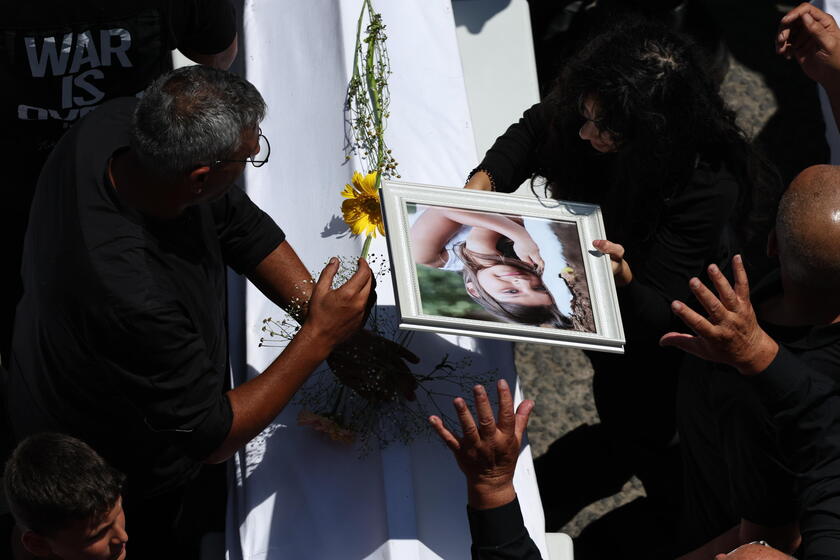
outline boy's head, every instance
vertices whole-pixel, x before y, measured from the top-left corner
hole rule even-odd
[[[125,556],[125,544],[127,540],[121,497],[124,476],[111,467],[86,444],[70,436],[54,433],[43,433],[29,437],[18,445],[5,467],[4,478],[5,493],[12,513],[22,533],[22,544],[32,554],[38,557],[67,560],[122,560]]]

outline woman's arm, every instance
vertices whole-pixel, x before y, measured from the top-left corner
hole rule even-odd
[[[539,103],[526,110],[520,120],[509,127],[502,136],[498,137],[481,162],[476,168],[467,184],[468,188],[483,190],[496,190],[500,192],[512,192],[524,181],[530,177],[537,168],[537,147],[545,136],[548,128],[547,119],[543,105]]]
[[[441,267],[446,261],[444,247],[460,228],[465,226],[487,230],[489,232],[476,232],[476,241],[482,236],[481,247],[485,247],[491,242],[490,236],[495,235],[489,250],[480,248],[480,252],[497,253],[495,242],[499,236],[504,236],[514,242],[514,249],[518,256],[520,251],[533,259],[535,245],[524,227],[511,219],[500,215],[441,208],[430,208],[419,217],[411,228],[410,237],[415,262],[429,266]],[[534,247],[527,246],[529,241]],[[517,243],[521,249],[517,251]],[[539,256],[538,248],[535,255]]]

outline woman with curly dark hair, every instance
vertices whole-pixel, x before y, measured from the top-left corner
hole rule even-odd
[[[593,389],[601,424],[579,428],[556,443],[536,464],[549,530],[558,528],[585,504],[619,490],[634,473],[643,483],[648,497],[635,511],[653,512],[665,528],[676,519],[681,483],[675,408],[676,388],[682,355],[658,345],[659,337],[678,326],[669,309],[672,300],[692,301],[687,281],[695,276],[704,280],[707,266],[714,263],[726,272],[735,253],[742,253],[753,271],[764,268],[763,248],[781,188],[777,174],[754,152],[706,73],[698,52],[689,42],[666,28],[642,22],[624,22],[596,36],[567,61],[553,91],[500,137],[471,175],[466,187],[509,192],[530,177],[535,193],[536,177],[545,178],[545,190],[555,199],[600,203],[609,240],[596,241],[595,247],[612,259],[627,342],[625,356],[589,353],[595,371]],[[596,481],[600,487],[592,490],[582,479]],[[628,529],[636,524],[621,520]]]

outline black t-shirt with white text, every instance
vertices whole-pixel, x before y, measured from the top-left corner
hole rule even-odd
[[[178,47],[205,54],[214,54],[225,50],[233,40],[236,32],[235,14],[229,0],[33,0],[26,2],[5,2],[0,28],[3,37],[0,41],[0,120],[6,139],[29,149],[48,151],[67,127],[108,99],[138,94],[158,76],[171,68],[171,51]]]

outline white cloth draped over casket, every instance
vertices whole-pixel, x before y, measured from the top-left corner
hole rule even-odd
[[[468,559],[470,539],[465,509],[466,497],[464,480],[448,450],[435,440],[422,438],[407,446],[395,445],[360,458],[356,449],[332,442],[295,422],[299,407],[291,404],[262,435],[236,456],[237,471],[230,494],[227,545],[229,559]],[[271,163],[259,169],[249,168],[246,176],[249,195],[283,227],[291,244],[310,270],[320,270],[331,255],[358,255],[362,241],[340,233],[340,191],[360,165],[355,159],[345,162],[345,116],[343,112],[361,0],[246,0],[244,8],[244,49],[247,77],[264,95],[270,111],[261,128],[272,144]],[[384,18],[393,73],[390,77],[391,107],[387,139],[399,163],[403,181],[459,187],[477,159],[450,0],[377,0],[374,5]],[[426,362],[471,352],[475,370],[496,370],[513,385],[516,380],[510,343],[417,333],[410,348]],[[248,284],[245,297],[245,348],[248,370],[234,375],[239,383],[263,370],[278,354],[278,348],[259,348],[262,320],[279,312],[256,288]],[[514,479],[529,531],[545,555],[544,523],[528,446],[524,447]],[[393,306],[392,287],[385,281],[378,286],[379,304]],[[371,252],[386,255],[385,240],[377,239]]]

